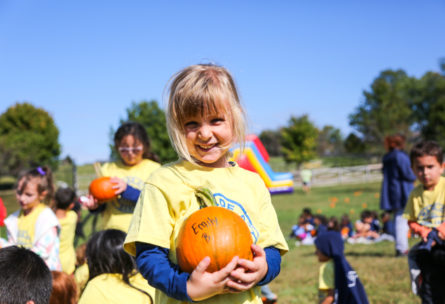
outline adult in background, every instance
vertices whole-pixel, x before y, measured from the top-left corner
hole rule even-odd
[[[396,256],[403,256],[408,254],[408,238],[407,236],[409,227],[407,221],[402,216],[409,194],[413,188],[416,177],[413,173],[408,155],[403,150],[405,143],[405,139],[403,135],[398,134],[385,137],[385,147],[387,152],[383,157],[383,179],[381,191],[380,209],[392,212],[394,216]]]

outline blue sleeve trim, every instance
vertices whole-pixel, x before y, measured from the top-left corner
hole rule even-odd
[[[121,193],[121,197],[125,199],[129,200],[136,203],[140,195],[141,191],[135,188],[134,188],[127,184],[127,187],[125,191]]]
[[[272,281],[275,277],[277,277],[280,272],[281,268],[281,255],[279,249],[278,249],[274,247],[268,247],[264,249],[266,254],[266,259],[268,266],[268,271],[265,276],[257,285],[262,286],[267,284]]]
[[[136,243],[136,262],[139,270],[143,277],[146,278],[150,285],[162,291],[169,296],[181,301],[193,302],[189,297],[187,293],[187,281],[190,275],[190,273],[182,272],[177,265],[173,264],[168,258],[169,250],[165,248],[148,244]]]

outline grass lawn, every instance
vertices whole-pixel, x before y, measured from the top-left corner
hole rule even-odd
[[[362,244],[345,244],[346,259],[357,272],[366,290],[370,303],[420,303],[419,299],[411,293],[407,262],[406,258],[394,258],[394,243],[382,242],[382,243],[366,245]],[[289,234],[303,208],[308,206],[315,213],[321,213],[327,216],[335,216],[339,217],[344,213],[349,213],[352,222],[359,218],[360,211],[366,208],[379,211],[379,200],[380,182],[362,185],[346,185],[331,187],[313,188],[309,194],[304,194],[299,188],[292,195],[278,195],[272,196],[282,230],[285,236]],[[279,303],[317,303],[318,268],[319,264],[314,253],[314,246],[295,246],[294,240],[289,240],[290,251],[283,257],[281,274],[270,284],[271,289],[279,295]],[[410,240],[411,245],[417,240]]]
[[[384,242],[376,244],[369,245],[357,244],[345,244],[345,250],[347,259],[358,274],[367,292],[370,303],[421,303],[411,292],[406,258],[394,258],[394,243]],[[346,185],[331,187],[313,188],[309,194],[305,194],[298,188],[293,194],[273,195],[272,200],[277,212],[283,233],[287,237],[303,208],[310,207],[314,213],[321,213],[327,216],[340,216],[344,213],[349,214],[352,222],[358,219],[361,211],[365,208],[378,211],[380,184],[375,183],[356,185]],[[295,246],[294,240],[289,240],[290,251],[283,257],[281,274],[270,284],[271,289],[279,295],[279,303],[317,303],[317,289],[319,264],[314,253],[314,246]],[[13,190],[0,190],[0,195],[3,199],[10,213],[17,209]],[[91,217],[85,228],[87,235],[91,230]],[[4,237],[4,229],[0,227],[0,232]],[[417,240],[410,240],[413,245]],[[80,244],[86,240],[81,240]]]

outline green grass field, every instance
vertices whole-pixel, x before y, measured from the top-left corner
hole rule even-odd
[[[394,243],[384,242],[376,244],[369,245],[357,244],[345,244],[346,257],[359,276],[364,285],[371,303],[421,303],[410,291],[408,270],[406,258],[394,258]],[[304,207],[310,207],[314,213],[321,213],[327,216],[340,216],[344,213],[349,214],[352,221],[358,219],[361,211],[365,208],[378,211],[380,184],[376,183],[362,185],[346,185],[330,187],[313,188],[309,194],[305,194],[298,188],[293,194],[273,195],[272,200],[277,212],[282,231],[286,237],[291,230],[292,225],[296,223],[299,215]],[[318,262],[314,254],[314,246],[295,246],[294,240],[289,240],[290,251],[283,257],[281,274],[270,284],[271,289],[279,295],[279,303],[317,303]],[[13,190],[2,190],[0,196],[5,202],[9,212],[17,209]],[[91,232],[91,218],[84,229],[87,234]],[[4,229],[2,228],[1,232],[4,237]],[[411,244],[417,240],[410,240]],[[80,244],[86,240],[80,240]]]

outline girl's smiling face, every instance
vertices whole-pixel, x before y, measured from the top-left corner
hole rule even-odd
[[[25,215],[32,211],[43,199],[45,195],[45,192],[38,194],[38,183],[36,179],[31,179],[26,181],[23,177],[19,182],[16,191],[16,199],[19,204]]]
[[[186,146],[190,155],[195,159],[198,164],[208,167],[219,168],[228,167],[228,151],[234,140],[231,121],[229,116],[221,110],[221,113],[211,113],[201,116],[197,115],[186,120],[184,125]]]

